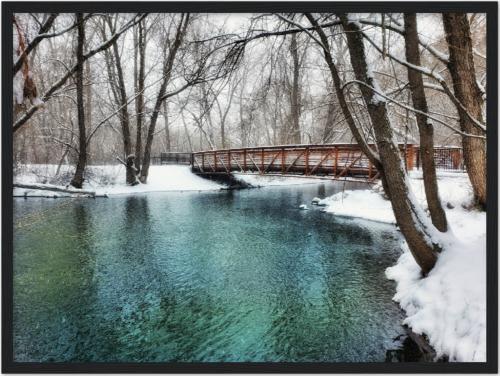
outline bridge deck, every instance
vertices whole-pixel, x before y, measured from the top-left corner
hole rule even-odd
[[[378,172],[361,150],[357,144],[334,144],[330,145],[295,145],[260,147],[196,152],[191,154],[191,165],[194,173],[205,174],[239,172],[256,172],[262,174],[292,174],[328,176],[335,178],[341,178],[347,176],[366,179],[372,181],[379,176]],[[461,147],[436,147],[434,155],[437,168],[455,171],[463,171],[464,167]],[[405,166],[408,171],[420,166],[419,147],[412,144],[399,144]]]

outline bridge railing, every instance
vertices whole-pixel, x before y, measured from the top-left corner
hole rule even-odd
[[[453,171],[465,171],[465,166],[463,158],[463,152],[461,147],[447,146],[438,146],[434,148],[434,158],[436,169],[440,170]],[[421,169],[421,158],[420,151],[417,146],[415,156],[416,156],[415,165],[417,169]]]
[[[191,164],[191,153],[187,152],[163,152],[158,156],[152,157],[152,164],[156,165],[171,164],[176,164],[187,165]]]
[[[203,151],[191,153],[162,153],[157,157],[152,158],[153,164],[178,164],[191,165],[193,172],[201,174],[205,173],[252,172],[271,174],[283,174],[320,175],[339,177],[347,176],[368,178],[372,180],[378,177],[378,172],[361,150],[357,144],[324,144],[322,145],[290,145]],[[440,147],[435,147],[434,156],[437,169],[452,171],[465,171],[461,147]],[[399,144],[401,154],[407,170],[421,169],[421,159],[419,147],[412,144]]]
[[[285,174],[320,175],[339,177],[347,176],[374,179],[378,177],[376,169],[356,144],[333,144],[331,145],[297,145],[275,146],[206,151],[192,153],[192,168],[194,173],[227,173],[231,171]],[[401,153],[405,157],[406,165],[409,170],[413,169],[415,162],[415,148],[413,144],[400,145]]]

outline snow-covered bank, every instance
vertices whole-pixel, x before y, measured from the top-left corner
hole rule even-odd
[[[148,192],[179,191],[197,191],[218,190],[225,187],[224,186],[191,173],[189,166],[166,165],[160,166],[151,166],[147,184],[139,184],[135,186],[127,186],[124,181],[125,177],[125,167],[121,165],[113,165],[111,166],[89,166],[83,189],[93,191],[98,195],[109,195],[130,194]],[[27,165],[22,167],[19,173],[15,175],[14,182],[19,183],[45,183],[57,185],[61,185],[69,181],[72,170],[69,166],[62,166],[60,173],[56,178],[57,165]],[[28,196],[33,195],[44,195],[48,193],[15,188],[14,195],[23,195],[26,191]],[[51,192],[49,196],[69,196],[69,194],[60,192]]]
[[[145,192],[180,191],[196,191],[219,190],[225,186],[215,182],[202,178],[192,173],[189,166],[167,165],[161,166],[151,166],[150,169],[147,184],[140,184],[131,187],[124,184],[115,184],[108,187],[96,187],[96,192],[102,192],[109,195]],[[117,166],[123,169],[120,175],[123,180],[125,175],[124,166]]]
[[[255,187],[278,186],[291,185],[314,184],[320,183],[322,179],[289,176],[269,175],[264,175],[249,173],[232,173],[236,178],[245,182]]]
[[[109,165],[105,166],[87,166],[83,190],[92,191],[98,196],[170,191],[196,191],[219,190],[227,186],[210,180],[204,179],[192,173],[189,166],[169,165],[151,166],[147,184],[139,184],[133,187],[125,185],[125,167],[121,165]],[[61,166],[59,173],[57,173],[57,165],[23,165],[18,167],[14,179],[14,183],[33,184],[42,184],[63,187],[71,180],[74,167],[66,165]],[[234,173],[236,178],[246,183],[256,187],[291,185],[312,184],[320,183],[322,179],[287,176],[281,176]],[[40,196],[61,197],[73,196],[72,194],[63,192],[50,192],[30,189],[14,188],[14,196]]]
[[[404,251],[396,265],[385,270],[387,277],[396,281],[397,285],[394,298],[406,312],[407,317],[404,322],[410,326],[415,333],[427,335],[429,342],[435,349],[438,357],[445,355],[452,361],[482,362],[486,360],[486,213],[471,209],[472,190],[466,174],[455,173],[451,174],[439,174],[438,182],[440,193],[451,229],[453,241],[446,245],[439,257],[436,265],[426,278],[421,278],[420,270],[404,242],[402,246]],[[325,211],[338,215],[395,223],[390,203],[376,190],[365,190],[361,191],[345,191],[321,201],[319,205],[326,205]],[[412,173],[410,181],[416,197],[426,209],[425,194],[420,173]]]
[[[319,204],[325,206],[325,211],[338,215],[349,217],[360,218],[382,222],[391,223],[396,223],[390,202],[381,195],[382,190],[380,182],[373,190],[357,190],[353,191],[347,190],[321,200]],[[451,210],[447,210],[447,215],[455,218],[457,214],[463,214],[463,206],[467,207],[470,206],[472,198],[472,189],[466,173],[445,173],[439,175],[439,192],[445,206],[448,209],[452,207],[459,209],[455,211]],[[414,172],[410,174],[411,186],[416,198],[425,209],[427,206],[421,172]],[[449,219],[452,224],[455,220]],[[467,211],[467,213],[475,213],[473,212]]]
[[[325,206],[327,207],[323,210],[340,216],[360,218],[380,222],[391,223],[395,223],[395,219],[392,210],[390,202],[384,199],[381,194],[373,190],[347,190],[338,193],[319,202],[318,206]]]

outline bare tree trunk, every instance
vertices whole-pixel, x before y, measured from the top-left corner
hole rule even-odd
[[[224,121],[221,121],[221,125],[220,127],[221,133],[220,138],[221,136],[221,145],[222,149],[226,149],[226,140],[225,129],[225,125]]]
[[[187,26],[189,21],[189,14],[182,14],[181,19],[177,28],[174,42],[170,49],[168,54],[165,58],[163,69],[163,78],[150,121],[148,131],[144,152],[142,167],[140,173],[140,179],[142,183],[146,183],[149,171],[151,155],[151,149],[154,137],[156,124],[162,103],[164,100],[164,96],[166,92],[167,85],[170,80],[173,66],[177,52],[186,33]]]
[[[292,143],[297,144],[301,144],[300,121],[300,87],[299,89],[300,69],[299,58],[297,42],[297,34],[292,34],[291,38],[290,51],[292,56],[293,66],[293,77],[291,95],[291,112],[292,124],[291,139]]]
[[[168,104],[166,100],[164,103],[163,101],[163,113],[165,129],[166,150],[166,152],[170,152],[171,150],[171,141],[169,124],[168,115]]]
[[[143,21],[138,23],[138,46],[136,46],[138,50],[139,61],[137,82],[136,99],[135,103],[136,107],[136,136],[135,159],[135,166],[137,170],[140,170],[142,161],[142,139],[144,111],[144,93],[143,95],[145,80],[145,59],[146,39]]]
[[[92,82],[91,71],[90,60],[85,60],[85,68],[87,77],[86,81],[87,85],[85,89],[85,92],[86,122],[90,127],[92,124]],[[87,139],[87,154],[89,159],[88,163],[92,164],[92,155],[89,143]]]
[[[381,163],[375,151],[370,147],[357,127],[348,105],[346,98],[342,89],[342,83],[337,69],[334,63],[329,44],[328,39],[323,29],[319,27],[318,23],[311,14],[307,13],[305,15],[308,19],[318,35],[319,35],[322,48],[324,53],[324,57],[329,69],[337,98],[345,119],[356,141],[364,153],[381,174],[381,178],[385,189],[385,183],[384,174]],[[390,194],[386,189],[386,194]]]
[[[419,131],[420,141],[420,151],[422,166],[424,186],[429,210],[432,222],[437,229],[443,232],[447,231],[447,219],[439,197],[434,156],[434,135],[433,124],[427,117],[422,114],[416,113],[416,119]],[[406,58],[409,63],[417,66],[421,66],[419,47],[417,28],[417,18],[415,13],[404,13],[405,43]],[[408,78],[413,104],[416,109],[424,113],[428,113],[428,106],[425,94],[423,78],[421,72],[408,67]]]
[[[245,148],[246,146],[247,148],[247,132],[246,119],[244,118],[244,114],[243,99],[244,101],[243,94],[243,87],[242,87],[240,95],[239,112],[240,127],[241,147]]]
[[[113,41],[112,50],[116,71],[118,91],[117,92],[117,104],[120,109],[120,119],[122,132],[123,148],[124,156],[127,161],[126,166],[126,183],[129,185],[133,185],[137,184],[137,177],[136,170],[133,164],[131,165],[127,162],[135,158],[130,158],[132,155],[132,150],[130,128],[130,121],[128,109],[128,102],[121,60],[120,53],[117,41]],[[108,17],[108,24],[113,34],[114,30],[110,19]]]
[[[328,103],[327,112],[323,133],[322,140],[323,143],[327,143],[332,137],[332,134],[334,129],[335,111],[334,101],[331,98]]]
[[[378,154],[367,142],[365,138],[356,125],[355,121],[347,103],[346,97],[342,89],[342,82],[337,69],[334,63],[329,44],[328,39],[323,29],[319,27],[318,23],[310,13],[304,13],[320,38],[320,42],[323,49],[324,57],[330,72],[336,95],[344,117],[349,128],[360,148],[370,161],[378,172],[385,192],[390,200],[390,189],[388,188],[384,170]]]
[[[59,175],[62,164],[64,163],[70,150],[70,147],[66,145],[63,153],[59,161],[55,174],[55,176],[57,176]]]
[[[203,118],[207,119],[207,130],[203,132],[206,136],[209,142],[209,144],[213,145],[212,149],[215,150],[216,146],[215,147],[216,142],[214,136],[214,127],[212,117],[212,105],[209,91],[208,91],[205,83],[200,85],[201,94],[200,105],[200,112],[202,115],[199,119],[199,126],[202,127]]]
[[[476,79],[470,28],[466,13],[443,13],[443,21],[449,52],[449,59],[448,68],[451,74],[455,95],[470,115],[482,123],[483,122],[482,111],[483,100]],[[487,199],[486,180],[486,139],[462,136],[462,141],[464,160],[476,201],[485,208]],[[476,135],[484,135],[474,124],[467,114],[459,108],[460,127],[463,132]]]
[[[193,148],[191,138],[185,118],[184,113],[184,109],[181,109],[181,118],[182,120],[185,133],[188,143],[190,153],[191,152],[193,152]]]
[[[373,126],[381,162],[394,214],[398,224],[416,261],[425,275],[433,268],[437,259],[437,253],[440,249],[433,239],[424,214],[412,197],[411,191],[401,158],[399,148],[394,142],[392,127],[387,111],[386,101],[364,85],[360,87]],[[365,52],[363,36],[358,23],[348,21],[348,16],[344,14],[340,16],[345,31],[350,54],[351,63],[357,80],[364,82],[370,87],[377,89],[378,85],[368,66]]]
[[[85,113],[83,95],[83,65],[84,61],[83,52],[85,37],[85,31],[83,17],[83,13],[77,13],[76,17],[78,24],[77,28],[78,32],[77,41],[77,54],[76,85],[77,107],[79,135],[79,139],[78,160],[75,173],[70,183],[73,187],[81,189],[84,179],[84,173],[87,161],[87,145],[85,123]]]
[[[226,107],[223,112],[220,101],[217,96],[215,99],[219,113],[220,124],[221,140],[222,149],[229,147],[228,142],[226,135],[226,120],[232,105],[232,101],[235,95],[234,94],[236,88],[236,84],[235,86],[230,85],[229,91],[228,96],[229,94],[229,100]]]

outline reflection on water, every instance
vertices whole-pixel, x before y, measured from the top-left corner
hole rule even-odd
[[[394,347],[392,339],[401,333],[401,313],[392,299],[394,285],[384,277],[384,269],[395,262],[399,253],[397,236],[392,226],[337,218],[316,208],[305,212],[297,207],[316,196],[325,197],[342,188],[332,183],[324,184],[211,193],[161,193],[100,199],[51,200],[35,199],[15,201],[14,276],[14,352],[16,361],[130,361],[134,362],[183,361],[384,361],[386,349]]]

